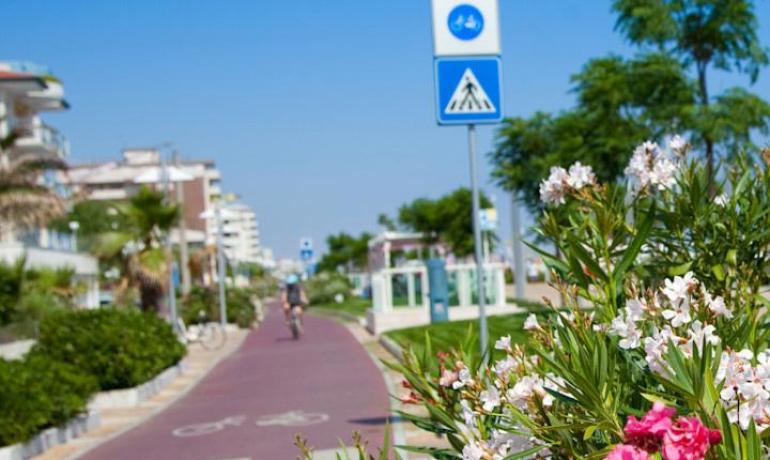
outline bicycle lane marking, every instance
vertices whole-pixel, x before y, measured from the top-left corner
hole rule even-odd
[[[327,422],[330,418],[328,414],[317,412],[305,412],[301,410],[292,410],[284,413],[259,416],[256,421],[256,425],[261,427],[274,426],[305,426]],[[179,437],[189,437],[206,435],[216,433],[225,429],[229,426],[238,427],[242,426],[248,417],[241,415],[228,417],[218,421],[197,423],[183,426],[173,430],[172,435]]]
[[[257,426],[274,426],[278,425],[283,426],[307,426],[325,422],[329,420],[330,416],[327,414],[318,412],[314,413],[306,413],[300,410],[294,410],[279,414],[267,415],[259,417],[256,422]]]
[[[185,437],[205,435],[221,431],[228,426],[241,426],[247,417],[245,416],[235,416],[212,422],[206,422],[188,425],[177,428],[171,432],[173,435],[179,437]]]

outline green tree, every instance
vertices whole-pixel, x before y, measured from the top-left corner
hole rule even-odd
[[[750,136],[753,131],[767,132],[770,121],[770,104],[741,88],[732,88],[713,98],[709,98],[706,82],[706,73],[710,65],[725,70],[735,69],[747,72],[753,81],[759,68],[767,62],[767,55],[757,42],[752,2],[738,0],[615,0],[613,8],[619,15],[617,28],[634,44],[640,47],[640,54],[632,58],[612,56],[590,60],[571,80],[577,101],[575,108],[556,114],[539,112],[528,118],[508,118],[498,133],[496,150],[491,154],[494,177],[503,188],[518,191],[532,210],[540,207],[538,185],[553,165],[567,166],[576,161],[592,166],[601,181],[610,181],[621,175],[634,148],[643,139],[659,139],[674,132],[686,134],[697,149],[706,156],[712,179],[715,154],[720,153],[729,158],[738,150],[738,145],[750,145]]]
[[[343,232],[334,235],[329,235],[326,239],[328,251],[319,262],[318,267],[318,271],[335,271],[342,267],[346,272],[360,271],[365,270],[367,266],[368,256],[368,242],[373,236],[366,232],[356,237]]]
[[[401,206],[398,212],[398,220],[401,226],[412,231],[424,233],[427,244],[445,243],[457,257],[464,257],[473,253],[474,247],[472,212],[472,198],[471,191],[466,188],[460,188],[435,200],[422,197]],[[491,202],[482,192],[481,197],[481,208],[485,209],[493,206]]]
[[[760,69],[768,64],[767,50],[761,46],[756,33],[757,25],[753,2],[749,0],[613,0],[613,10],[619,14],[616,26],[632,44],[657,48],[676,58],[689,69],[695,69],[698,106],[690,108],[690,128],[705,151],[709,176],[713,178],[714,158],[720,145],[724,154],[733,153],[738,142],[748,142],[751,129],[758,128],[766,131],[770,109],[765,101],[741,88],[731,88],[712,100],[709,95],[707,75],[710,67],[726,71],[734,70],[749,75],[751,82],[755,83]]]
[[[136,287],[139,291],[142,310],[160,311],[163,293],[168,287],[168,271],[167,254],[163,244],[164,237],[176,223],[180,216],[179,206],[166,204],[162,193],[143,186],[127,203],[115,203],[109,208],[115,216],[116,227],[99,234],[94,245],[94,253],[103,261],[118,267],[121,272],[120,288]]]

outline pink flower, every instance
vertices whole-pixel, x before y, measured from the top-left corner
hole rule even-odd
[[[647,452],[634,446],[625,444],[617,444],[604,460],[650,460],[651,458]]]
[[[697,417],[680,417],[670,428],[664,436],[662,452],[664,460],[701,460],[705,458],[705,454],[712,443],[716,444],[721,441],[721,433],[717,430],[711,430],[705,427]]]
[[[451,387],[453,383],[457,381],[459,377],[457,372],[452,371],[447,369],[444,369],[439,380],[439,385],[446,387]]]
[[[651,410],[646,413],[640,420],[633,416],[628,417],[624,431],[626,435],[626,442],[640,448],[652,453],[657,452],[661,441],[666,433],[672,425],[671,417],[676,413],[675,409],[671,408],[667,408],[663,403],[656,402]]]

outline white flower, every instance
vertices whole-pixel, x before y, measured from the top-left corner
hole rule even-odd
[[[569,176],[567,180],[568,185],[576,190],[595,182],[596,178],[591,167],[582,165],[580,162],[575,162],[569,169]]]
[[[523,328],[525,330],[531,330],[538,329],[540,326],[538,322],[537,318],[535,314],[529,314],[524,323]]]
[[[679,170],[677,164],[666,157],[661,150],[658,144],[648,141],[636,147],[625,171],[626,175],[630,178],[636,190],[640,190],[648,187],[652,187],[658,189],[664,189],[671,188],[676,182],[676,172]]]
[[[608,333],[621,338],[618,345],[624,349],[634,349],[641,346],[641,332],[637,327],[635,322],[642,318],[636,319],[635,314],[627,306],[626,310],[626,314],[620,314],[612,320]]]
[[[494,368],[495,373],[502,379],[507,380],[508,374],[516,365],[516,361],[508,355],[505,359],[496,362]]]
[[[625,309],[626,311],[626,315],[629,319],[629,320],[637,322],[643,319],[644,312],[646,309],[646,305],[644,301],[637,298],[627,300]]]
[[[452,383],[452,388],[456,390],[462,388],[466,385],[474,383],[470,371],[466,368],[464,368],[459,371],[459,379]]]
[[[483,460],[486,453],[485,450],[477,441],[472,440],[462,449],[462,456],[463,460]]]
[[[728,203],[729,199],[725,193],[719,195],[714,198],[714,202],[717,206],[721,207],[725,207]]]
[[[495,343],[495,349],[509,351],[511,348],[511,339],[510,334],[506,336],[500,337]]]
[[[564,204],[565,202],[566,187],[569,179],[569,174],[564,168],[558,167],[551,167],[549,177],[540,184],[540,197],[543,202],[547,204]]]
[[[668,343],[672,342],[676,343],[680,341],[680,338],[676,336],[669,326],[665,326],[663,330],[653,329],[653,335],[644,339],[645,358],[651,371],[661,375],[667,375],[672,372],[664,357],[668,349]]]
[[[523,377],[517,381],[513,388],[509,389],[506,393],[506,399],[512,404],[516,405],[521,408],[525,407],[527,402],[534,396],[536,387],[540,385],[540,380],[538,376],[533,375]]]
[[[676,184],[676,179],[675,175],[677,170],[676,164],[665,158],[659,158],[655,161],[650,177],[650,183],[657,186],[660,189],[667,189]]]
[[[715,315],[719,316],[723,316],[728,319],[731,319],[733,316],[732,312],[727,308],[723,297],[721,296],[712,297],[708,292],[704,292],[704,297],[709,308]]]
[[[502,460],[506,458],[513,447],[514,443],[518,438],[518,436],[512,433],[493,429],[491,438],[489,442],[489,447],[494,451],[493,460]]]
[[[686,149],[688,145],[687,143],[680,135],[676,134],[669,141],[669,148],[678,156],[682,156],[686,153]]]
[[[690,340],[688,343],[691,351],[693,342],[700,353],[702,350],[703,346],[706,342],[711,345],[718,345],[720,342],[720,338],[716,335],[714,333],[716,329],[713,325],[703,324],[699,320],[695,320],[691,325],[689,330]]]
[[[629,329],[626,336],[619,341],[618,344],[621,348],[626,349],[635,349],[641,347],[641,338],[642,332],[635,327]]]
[[[476,413],[472,409],[469,401],[465,400],[461,400],[460,404],[462,412],[463,417],[466,425],[471,426],[475,425]]]
[[[500,395],[496,387],[491,386],[486,390],[481,392],[480,397],[481,402],[482,400],[484,412],[490,412],[500,405]]]
[[[665,286],[662,290],[663,293],[672,304],[678,304],[687,301],[689,304],[690,292],[698,283],[692,272],[687,272],[684,277],[676,276],[673,280],[667,279],[664,282]]]
[[[690,322],[692,318],[690,314],[690,309],[689,302],[683,302],[672,309],[667,309],[662,311],[661,313],[664,318],[669,321],[673,327],[678,327],[682,325]]]
[[[649,165],[651,162],[651,157],[647,150],[643,145],[636,148],[625,170],[625,174],[631,178],[636,182],[635,186],[640,189],[646,187],[650,181],[650,175],[651,169]]]

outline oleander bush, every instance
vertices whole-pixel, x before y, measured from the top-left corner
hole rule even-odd
[[[403,374],[408,391],[402,401],[424,406],[426,415],[402,414],[418,426],[446,437],[448,449],[411,448],[442,459],[498,459],[511,458],[671,460],[726,459],[757,460],[770,457],[770,322],[768,318],[770,303],[765,296],[770,258],[770,151],[763,152],[763,160],[744,155],[724,166],[715,180],[698,160],[688,159],[689,144],[675,135],[666,149],[647,141],[636,149],[626,170],[627,180],[617,184],[599,184],[590,167],[575,163],[568,169],[554,167],[539,189],[546,207],[537,227],[540,236],[558,250],[553,253],[540,250],[567,305],[546,318],[530,316],[522,327],[530,333],[526,344],[513,344],[509,336],[500,337],[495,346],[504,356],[488,364],[472,354],[457,350],[438,354],[438,371],[432,357],[406,349],[402,363],[390,365]],[[530,444],[520,449],[522,438]]]
[[[321,272],[311,278],[305,282],[305,288],[309,301],[311,305],[328,304],[336,301],[336,297],[340,295],[345,299],[349,298],[351,294],[352,286],[351,282],[345,275],[334,272]]]
[[[220,321],[218,289],[194,286],[186,299],[182,302],[180,314],[187,325],[199,322],[201,311],[206,321]],[[244,328],[251,327],[257,317],[253,301],[255,294],[253,290],[245,288],[228,287],[226,291],[227,309],[227,317],[228,323],[232,323]]]
[[[133,387],[149,380],[165,369],[181,360],[186,351],[167,322],[154,314],[127,308],[102,308],[104,309],[56,312],[46,317],[40,324],[40,336],[33,353],[45,355],[56,361],[70,364],[96,377],[100,391]]]
[[[62,424],[85,410],[90,395],[99,389],[95,377],[72,365],[65,363],[39,352],[32,352],[25,359],[10,361],[0,360],[0,446],[26,441],[41,430]]]

